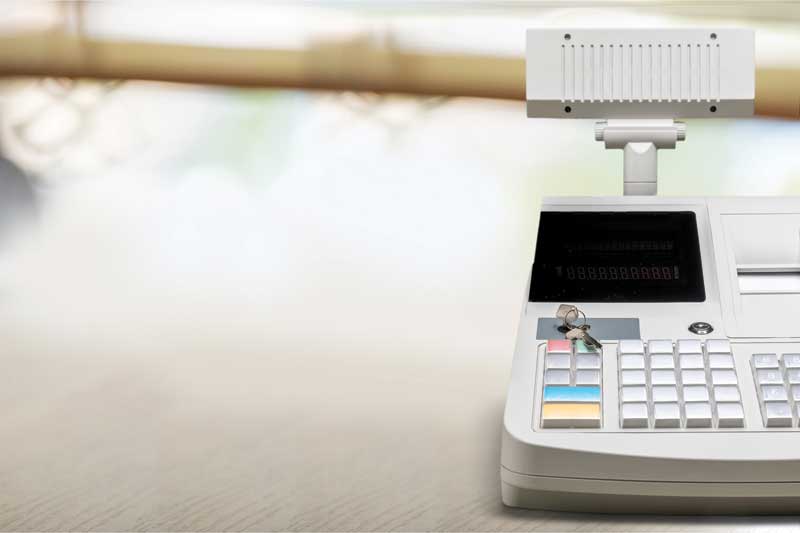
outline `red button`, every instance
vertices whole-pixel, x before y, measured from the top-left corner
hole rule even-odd
[[[547,353],[571,353],[571,340],[549,340],[547,344]]]

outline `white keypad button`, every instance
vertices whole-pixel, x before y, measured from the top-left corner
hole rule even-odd
[[[582,370],[577,370],[575,374],[575,385],[593,385],[600,386],[600,371],[592,369],[584,369]]]
[[[704,365],[703,356],[700,354],[681,354],[679,357],[679,362],[681,369],[703,369]]]
[[[761,385],[761,397],[764,402],[777,401],[784,401],[784,402],[788,400],[787,392],[783,385]]]
[[[735,371],[731,370],[711,370],[711,380],[714,385],[738,385],[738,382]]]
[[[645,360],[643,355],[632,354],[620,355],[620,368],[623,370],[643,370],[645,367]]]
[[[785,368],[800,368],[800,354],[783,354],[782,358]]]
[[[550,369],[545,371],[545,376],[544,381],[546,385],[570,385],[570,370]]]
[[[731,353],[731,346],[729,341],[725,339],[712,339],[707,341],[706,342],[706,349],[708,354],[727,354]]]
[[[673,345],[671,340],[652,340],[648,342],[648,354],[673,354]]]
[[[742,392],[747,392],[740,388],[732,345],[727,339],[681,339],[674,342],[667,339],[657,339],[644,342],[637,340],[623,340],[618,343],[620,425],[624,428],[653,429],[708,428],[733,429],[746,427]],[[795,427],[798,414],[793,410],[796,404],[800,414],[800,350],[795,353],[756,353],[749,360],[757,390],[757,402],[766,428]],[[602,358],[579,362],[577,353],[571,360],[555,357],[546,360],[546,383],[561,384],[602,386]],[[564,370],[568,375],[558,374]]]
[[[577,354],[576,357],[576,369],[601,369],[601,359],[600,355],[594,354]]]
[[[740,403],[717,403],[716,405],[718,424],[718,428],[736,428],[744,426],[744,414],[742,406]]]
[[[654,426],[657,428],[675,428],[680,427],[681,418],[679,405],[676,403],[659,403],[653,405],[654,415]]]
[[[676,380],[675,373],[671,370],[655,370],[651,372],[651,382],[653,386],[660,385],[676,385]]]
[[[646,387],[642,386],[623,386],[621,390],[621,397],[623,403],[637,402],[647,402],[647,391]]]
[[[790,427],[792,424],[792,412],[788,402],[769,402],[764,404],[764,415],[765,425],[768,427]]]
[[[621,373],[621,381],[622,385],[645,385],[646,383],[645,372],[641,370],[622,370]]]
[[[671,370],[675,368],[675,363],[673,355],[661,354],[658,354],[650,356],[650,365],[651,369],[655,370],[659,369],[666,370],[666,369]]]
[[[703,353],[701,341],[697,340],[679,340],[677,344],[678,352],[680,354],[701,354]]]
[[[709,362],[709,368],[714,369],[734,369],[734,360],[732,355],[728,354],[711,354],[708,356]]]
[[[570,369],[570,354],[555,354],[547,354],[545,357],[545,368],[550,369]]]
[[[792,400],[796,403],[800,402],[800,385],[796,385],[791,387],[791,392]]]
[[[618,346],[619,354],[644,354],[644,346],[643,341],[639,340],[620,340]]]
[[[677,388],[674,386],[654,386],[652,389],[652,396],[653,402],[672,402],[674,403],[678,402],[678,397]]]
[[[688,386],[684,385],[682,393],[683,391],[684,402],[688,403],[691,402],[709,402],[709,393],[707,387],[704,385],[694,385]]]
[[[716,402],[741,402],[741,397],[740,392],[737,386],[715,386],[714,389],[714,398]]]
[[[690,403],[685,405],[686,427],[691,428],[711,427],[712,419],[711,404],[704,402],[699,403]]]
[[[772,384],[782,384],[783,380],[781,374],[779,370],[764,369],[756,370],[756,380],[759,385]]]
[[[704,370],[683,370],[681,373],[681,377],[683,385],[706,385],[706,375]]]
[[[776,354],[769,353],[771,354],[754,354],[752,358],[753,366],[758,369],[775,369],[779,368],[778,359]]]
[[[621,419],[623,428],[647,428],[649,419],[647,405],[646,403],[624,403],[621,407]]]

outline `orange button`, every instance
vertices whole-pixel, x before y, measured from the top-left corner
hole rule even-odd
[[[562,403],[560,404],[544,404],[542,414],[542,427],[547,428],[600,428],[601,412],[600,403]]]

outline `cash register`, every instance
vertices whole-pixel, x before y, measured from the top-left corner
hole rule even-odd
[[[645,513],[800,513],[800,273],[800,197],[657,197],[657,150],[674,148],[688,136],[682,118],[746,117],[754,111],[754,33],[746,29],[698,29],[598,30],[564,28],[527,31],[527,111],[529,117],[596,119],[595,139],[624,153],[624,196],[547,198],[542,204],[535,256],[521,314],[504,417],[501,460],[502,499],[507,506],[570,511]],[[714,169],[697,169],[698,178]]]

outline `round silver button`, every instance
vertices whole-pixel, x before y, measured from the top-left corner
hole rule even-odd
[[[706,322],[695,322],[688,327],[689,331],[695,334],[702,335],[706,335],[714,331],[712,325]]]

